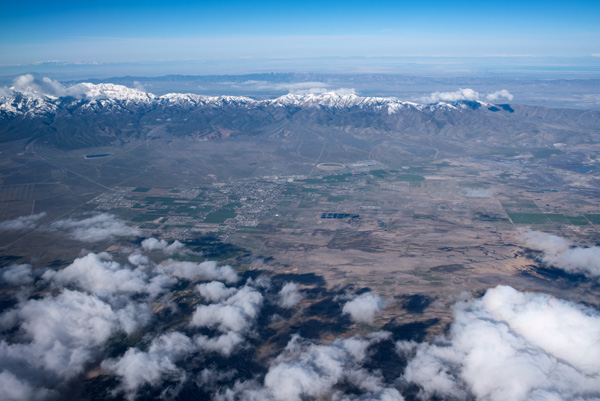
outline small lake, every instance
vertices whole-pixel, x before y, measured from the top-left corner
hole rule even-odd
[[[111,154],[106,153],[108,154],[98,154],[86,155],[84,156],[86,159],[97,158],[105,157],[111,155]]]

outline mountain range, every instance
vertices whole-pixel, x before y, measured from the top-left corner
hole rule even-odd
[[[67,88],[60,86],[51,94],[32,88],[6,90],[0,94],[0,141],[4,142],[19,139],[40,140],[57,148],[70,149],[107,145],[154,135],[190,136],[196,139],[219,139],[249,135],[269,135],[294,132],[312,127],[322,130],[343,131],[349,135],[363,137],[369,133],[416,143],[433,139],[452,142],[460,147],[467,141],[483,143],[492,146],[550,146],[557,142],[571,144],[598,142],[598,126],[600,111],[561,109],[511,104],[493,104],[476,100],[460,100],[425,104],[403,101],[393,97],[361,97],[350,91],[318,93],[290,94],[272,99],[256,99],[238,96],[207,96],[192,94],[172,93],[159,96],[126,86],[104,83],[100,84],[80,83]]]

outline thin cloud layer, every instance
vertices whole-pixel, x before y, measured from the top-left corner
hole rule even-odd
[[[281,83],[276,83],[265,81],[249,80],[239,84],[231,84],[231,87],[236,88],[242,88],[248,90],[269,90],[286,91],[293,94],[324,93],[330,90],[330,85],[324,82],[313,81],[311,82]]]
[[[375,315],[381,311],[386,306],[386,301],[378,295],[373,293],[365,293],[344,304],[342,310],[343,314],[348,314],[353,321],[359,323],[367,323],[372,324],[374,320]]]
[[[15,219],[7,220],[0,222],[0,231],[13,231],[28,230],[35,229],[38,225],[39,220],[46,216],[45,212],[41,213],[27,216],[21,216]]]
[[[523,293],[505,285],[488,290],[483,298],[457,304],[455,308],[455,319],[447,337],[439,337],[433,344],[401,342],[397,344],[398,351],[404,355],[412,349],[415,354],[406,367],[403,379],[420,387],[420,398],[427,399],[434,397],[456,399],[467,399],[471,394],[478,400],[500,401],[505,400],[521,401],[536,399],[572,399],[587,400],[596,399],[600,394],[600,342],[600,313],[583,306],[557,299],[545,294]]]
[[[27,264],[13,264],[0,270],[0,284],[15,285],[28,285],[32,284],[34,280],[32,266]]]
[[[594,276],[600,276],[600,247],[596,246],[586,248],[586,247],[577,246],[569,240],[553,235],[536,231],[527,231],[519,237],[526,247],[543,252],[539,259],[544,263],[559,268],[571,273],[582,273]]]
[[[69,219],[60,220],[51,224],[50,228],[59,231],[64,231],[72,238],[79,241],[92,243],[107,240],[112,240],[119,237],[128,237],[141,235],[141,230],[127,226],[125,222],[110,214],[106,213],[101,213],[81,220]]]

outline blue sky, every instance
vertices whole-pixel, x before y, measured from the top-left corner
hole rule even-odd
[[[396,1],[174,1],[170,2],[140,1],[15,2],[3,5],[0,17],[0,65],[25,64],[47,60],[108,62],[194,59],[199,60],[249,58],[265,59],[278,58],[389,56],[472,56],[519,55],[573,57],[600,54],[600,1],[429,1]]]

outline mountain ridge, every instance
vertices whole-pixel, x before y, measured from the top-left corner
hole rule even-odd
[[[61,107],[74,108],[100,107],[109,108],[134,105],[138,106],[151,105],[162,107],[175,105],[187,108],[208,106],[217,107],[227,106],[248,107],[313,107],[342,108],[357,107],[363,109],[383,110],[392,114],[403,108],[412,108],[420,110],[428,109],[432,110],[442,108],[457,109],[469,107],[464,101],[448,102],[439,102],[424,104],[400,100],[395,97],[363,97],[346,90],[318,93],[288,94],[272,99],[255,99],[243,96],[212,96],[187,93],[170,93],[160,96],[127,86],[107,83],[96,84],[88,83],[80,83],[71,87],[60,96],[29,89],[22,90],[11,88],[9,93],[0,97],[0,115],[6,118],[21,115],[32,117],[56,113]],[[492,104],[473,100],[481,106],[490,106]]]
[[[185,93],[172,93],[159,96],[122,85],[81,83],[68,87],[46,78],[39,86],[14,87],[0,94],[0,142],[24,139],[39,140],[59,149],[74,149],[122,143],[139,139],[151,139],[157,136],[210,140],[260,136],[266,137],[282,133],[311,136],[310,132],[318,132],[345,143],[353,138],[362,141],[386,141],[424,146],[434,140],[449,148],[465,149],[470,146],[505,147],[522,146],[552,147],[554,143],[578,144],[600,142],[599,124],[600,110],[554,109],[537,106],[499,104],[495,105],[477,100],[442,101],[426,105],[403,101],[393,97],[362,97],[349,90],[320,93],[289,94],[272,99],[256,99],[240,96],[210,96]]]

